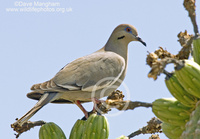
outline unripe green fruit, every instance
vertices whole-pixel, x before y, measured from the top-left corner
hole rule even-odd
[[[158,99],[153,102],[152,105],[152,110],[154,113],[161,121],[172,124],[173,125],[180,126],[185,125],[188,120],[189,120],[190,114],[192,109],[189,107],[187,107],[182,104],[174,98],[161,98],[163,99]]]
[[[161,126],[162,128],[163,133],[170,139],[179,139],[182,133],[185,129],[185,128],[184,124],[183,126],[175,126],[175,125],[163,122]]]
[[[108,122],[106,117],[101,115],[99,115],[93,114],[89,116],[89,117],[86,121],[82,120],[77,120],[74,126],[71,131],[69,139],[108,139],[109,133],[109,127]]]
[[[196,37],[193,41],[193,55],[194,61],[200,65],[200,35]]]
[[[174,73],[173,72],[172,76],[168,77],[166,77],[165,82],[166,85],[171,94],[179,101],[184,105],[188,107],[195,107],[195,105],[197,102],[197,98],[194,96],[188,93],[180,83],[177,78],[176,74]]]
[[[85,124],[85,128],[83,132],[83,138],[81,139],[108,139],[109,133],[109,127],[108,122],[106,117],[104,116],[93,114],[91,115],[90,115]]]
[[[175,72],[176,75],[178,80],[185,90],[190,94],[198,98],[200,98],[200,65],[199,65],[195,62],[191,60],[184,60],[185,64],[184,62],[184,67],[183,67],[180,69],[176,69]]]
[[[39,139],[66,139],[65,135],[61,128],[59,126],[52,122],[48,122],[50,123],[47,123],[41,126],[40,130],[39,131]]]
[[[85,122],[87,121],[83,120],[77,120],[72,129],[70,135],[69,139],[82,139],[82,137],[83,131],[85,127]]]

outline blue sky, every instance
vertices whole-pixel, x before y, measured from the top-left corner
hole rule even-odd
[[[189,33],[193,33],[193,28],[187,13],[183,6],[183,0],[173,1],[175,0],[168,0],[162,1],[158,0],[148,1],[142,0],[138,1],[134,0],[118,1],[120,0],[100,1],[92,1],[86,0],[83,2],[68,0],[63,1],[59,0],[55,1],[49,0],[39,0],[39,2],[56,2],[61,5],[52,8],[64,8],[70,10],[66,12],[8,12],[5,8],[27,8],[27,6],[17,6],[18,2],[26,2],[24,1],[15,1],[11,0],[2,2],[0,6],[0,15],[1,19],[0,26],[0,56],[1,66],[0,70],[1,80],[0,79],[2,100],[0,101],[1,111],[1,125],[0,123],[1,138],[14,138],[14,131],[10,128],[10,124],[14,122],[17,117],[19,118],[29,110],[37,102],[26,97],[26,93],[30,92],[30,88],[33,84],[43,82],[50,79],[66,64],[80,57],[91,53],[103,47],[115,27],[122,23],[126,23],[131,24],[137,28],[140,37],[147,43],[147,48],[138,42],[131,42],[129,45],[129,58],[127,75],[124,81],[131,93],[131,101],[138,101],[151,102],[158,98],[171,97],[164,83],[164,77],[162,74],[156,82],[146,76],[150,69],[145,63],[147,51],[152,52],[160,46],[175,54],[181,48],[176,37],[179,32],[187,29]],[[108,116],[119,112],[113,109],[107,117],[110,125],[110,134],[109,138],[113,139],[122,135],[128,135],[133,132],[146,125],[146,122],[154,116],[150,108],[138,108],[133,111],[127,111],[115,116]],[[49,122],[54,122],[62,128],[68,138],[71,129],[76,120],[82,118],[83,114],[76,105],[68,104],[58,105],[60,104],[48,104],[32,117],[30,121],[41,120]],[[39,126],[21,135],[20,139],[34,139],[38,138]],[[197,0],[197,21],[200,26],[200,20],[199,16],[200,10],[200,2]],[[147,139],[151,135],[140,135],[134,139]],[[92,109],[92,103],[84,104],[88,111]],[[160,138],[165,139],[165,135],[161,134]],[[120,90],[125,91],[124,87],[119,87]],[[27,1],[32,3],[35,1]]]

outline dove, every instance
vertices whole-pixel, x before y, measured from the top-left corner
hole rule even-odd
[[[128,57],[128,44],[132,41],[138,41],[146,46],[146,44],[138,35],[137,31],[135,27],[129,24],[121,24],[115,28],[104,47],[93,53],[79,58],[75,60],[68,64],[64,67],[51,79],[43,83],[36,84],[31,87],[32,92],[28,93],[26,97],[33,99],[38,100],[34,107],[23,116],[10,126],[14,127],[17,126],[22,126],[26,122],[38,111],[44,106],[49,103],[73,103],[77,105],[84,113],[86,118],[88,117],[88,113],[81,104],[81,103],[94,101],[92,100],[96,99],[97,100],[108,95],[118,88],[125,77],[127,69]]]

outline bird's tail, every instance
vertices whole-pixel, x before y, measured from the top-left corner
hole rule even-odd
[[[10,126],[14,127],[17,126],[21,126],[26,122],[38,111],[44,106],[48,103],[49,103],[57,98],[57,94],[59,93],[56,92],[50,92],[45,93],[35,105],[34,107],[23,116]]]

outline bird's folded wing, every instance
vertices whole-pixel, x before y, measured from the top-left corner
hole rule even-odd
[[[88,91],[92,91],[93,88],[96,84],[96,90],[107,87],[115,83],[119,78],[122,74],[125,68],[125,59],[115,53],[111,52],[98,52],[84,57],[82,57],[70,63],[58,72],[52,80],[56,85],[69,90],[77,90]]]

